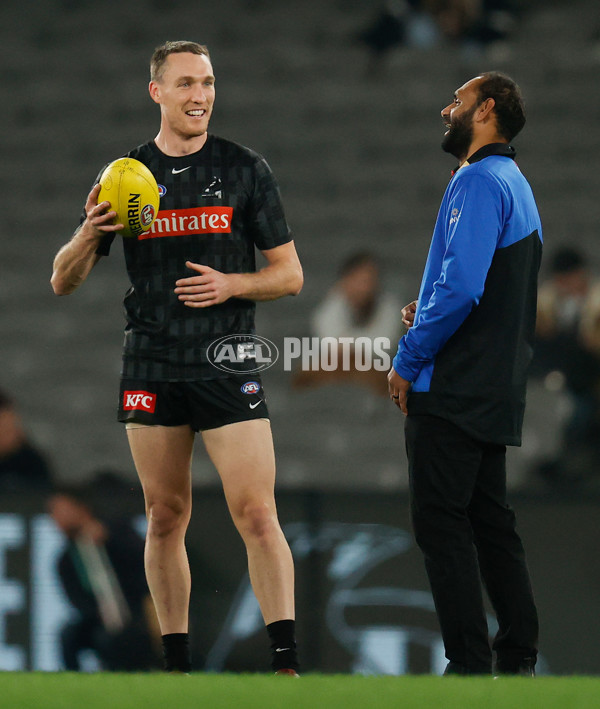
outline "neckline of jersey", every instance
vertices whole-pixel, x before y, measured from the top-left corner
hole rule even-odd
[[[192,159],[202,154],[212,140],[213,138],[212,134],[208,134],[207,139],[204,144],[199,150],[189,154],[180,156],[172,156],[165,153],[157,146],[155,140],[151,140],[149,144],[152,151],[163,159],[163,160],[177,163],[192,158]]]

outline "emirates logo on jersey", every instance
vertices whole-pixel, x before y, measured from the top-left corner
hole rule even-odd
[[[231,233],[231,225],[233,213],[233,207],[223,206],[199,207],[186,209],[160,210],[151,228],[139,235],[138,240],[169,236],[177,236],[195,234]]]

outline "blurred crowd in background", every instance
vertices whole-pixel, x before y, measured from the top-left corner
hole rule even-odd
[[[481,54],[491,46],[502,47],[503,51],[510,51],[509,38],[514,26],[525,9],[522,3],[511,0],[387,0],[380,7],[369,24],[357,34],[357,40],[365,45],[369,53],[369,71],[376,74],[384,69],[386,59],[391,51],[401,46],[414,46],[426,49],[447,40],[457,43],[464,54]]]

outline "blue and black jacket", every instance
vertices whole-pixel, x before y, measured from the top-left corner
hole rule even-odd
[[[528,367],[532,357],[537,299],[537,280],[542,248],[541,222],[531,188],[514,161],[515,149],[500,143],[483,146],[453,176],[446,190],[439,212],[421,285],[414,324],[400,341],[393,365],[398,374],[413,383],[408,400],[408,415],[433,415],[449,420],[477,439],[497,444],[520,445]]]

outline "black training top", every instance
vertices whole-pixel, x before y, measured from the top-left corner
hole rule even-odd
[[[277,183],[266,161],[253,150],[210,134],[201,151],[184,157],[171,157],[162,153],[152,141],[136,148],[126,155],[147,165],[156,178],[161,196],[158,215],[151,229],[136,238],[123,238],[124,253],[131,286],[124,299],[127,323],[125,332],[122,377],[155,381],[179,381],[220,378],[227,375],[208,363],[206,352],[212,341],[227,335],[254,332],[255,302],[235,297],[219,305],[203,308],[190,308],[179,301],[174,291],[176,280],[197,274],[184,266],[187,260],[227,273],[255,272],[255,249],[268,250],[291,241],[291,234],[286,221]],[[114,235],[109,235],[101,243],[97,253],[108,255]]]

